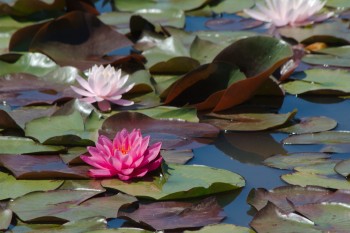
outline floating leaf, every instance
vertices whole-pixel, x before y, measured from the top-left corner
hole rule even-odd
[[[294,213],[289,214],[284,212],[277,207],[273,203],[268,203],[263,209],[256,214],[250,224],[255,231],[259,232],[282,233],[308,232],[309,233],[322,233],[323,231],[315,229],[315,224],[308,219],[304,217]]]
[[[211,109],[215,112],[227,109],[242,103],[254,96],[255,92],[259,89],[274,71],[292,56],[292,50],[285,42],[268,37],[257,36],[243,39],[237,41],[223,50],[216,56],[211,64],[202,66],[188,74],[173,84],[165,101],[166,104],[172,103],[181,104],[187,104],[190,98],[191,103],[197,103],[196,106],[200,110]],[[240,70],[244,73],[247,78],[241,77]],[[180,101],[182,96],[186,96],[185,100]],[[248,50],[253,52],[247,53]]]
[[[326,4],[328,6],[336,8],[350,8],[350,2],[349,2],[346,0],[328,0]]]
[[[11,229],[11,232],[16,233],[49,233],[54,232],[59,233],[63,233],[70,232],[68,233],[94,232],[100,230],[107,229],[107,222],[105,218],[99,217],[90,217],[92,218],[87,218],[75,221],[68,222],[62,225],[44,224],[28,224],[19,222],[15,227]]]
[[[138,209],[130,213],[119,211],[118,216],[119,217],[130,219],[135,222],[152,228],[156,230],[168,230],[186,228],[190,228],[201,227],[206,225],[218,223],[225,218],[225,215],[222,208],[220,207],[215,198],[211,197],[196,203],[182,202],[171,201],[167,202],[159,202],[148,204],[141,204]]]
[[[153,230],[152,232],[147,230],[135,228],[128,228],[124,227],[122,228],[114,228],[103,230],[92,231],[90,232],[89,230],[89,233],[153,233]]]
[[[334,169],[336,164],[340,162],[342,160],[338,160],[330,159],[327,163],[323,163],[311,165],[302,166],[298,167],[294,167],[294,170],[300,172],[323,175],[334,175],[335,173]]]
[[[309,152],[305,153],[296,153],[280,155],[276,155],[264,160],[264,164],[271,167],[282,169],[292,170],[295,167],[312,165],[319,164],[328,163],[331,156],[328,154],[322,153]]]
[[[185,24],[185,15],[183,11],[179,9],[172,8],[164,9],[144,9],[140,8],[132,13],[120,12],[107,12],[97,17],[106,24],[116,26],[120,29],[121,28],[125,28],[129,26],[129,22],[132,15],[138,15],[142,17],[148,21],[156,25],[159,24],[163,26],[170,26],[179,28],[183,28]]]
[[[308,117],[302,118],[297,120],[296,123],[289,126],[276,129],[276,131],[281,132],[292,134],[298,134],[313,133],[327,131],[333,129],[337,126],[337,122],[333,119],[327,117],[321,116],[317,117]]]
[[[58,187],[62,185],[63,181],[61,180],[18,180],[14,177],[11,175],[1,172],[0,173],[0,200],[19,197],[25,194],[35,191],[45,191],[57,189]],[[8,187],[12,187],[11,189]]]
[[[41,142],[45,144],[60,144],[78,146],[92,145],[97,137],[97,130],[102,121],[97,114],[93,111],[85,121],[79,112],[75,111],[71,114],[67,115],[60,115],[48,117],[39,118],[29,122],[26,124],[25,129],[26,136],[29,136],[35,138]]]
[[[161,155],[167,163],[174,164],[185,164],[194,157],[192,150],[162,150],[161,153]]]
[[[61,146],[49,146],[38,143],[29,138],[18,137],[6,136],[0,136],[0,150],[2,154],[20,154],[37,153],[41,153],[56,152],[64,150],[65,148]]]
[[[350,160],[348,159],[343,161],[342,161],[337,164],[334,168],[335,171],[341,175],[345,177],[348,177],[350,174]]]
[[[249,8],[253,6],[255,2],[252,0],[242,0],[234,1],[226,0],[218,3],[217,5],[211,6],[211,9],[216,13],[231,13],[229,14],[235,13],[244,9]]]
[[[116,195],[89,199],[99,193],[99,192],[88,190],[77,191],[67,190],[56,190],[58,191],[40,192],[36,192],[25,195],[16,199],[10,203],[9,208],[17,214],[21,220],[26,221],[43,220],[41,221],[60,220],[65,220],[74,221],[90,217],[101,216],[108,218],[116,217],[119,208],[123,205],[129,204],[136,201],[134,197],[120,193]]]
[[[11,38],[10,47],[10,51],[39,51],[47,55],[60,65],[71,65],[79,68],[83,70],[89,68],[94,64],[104,64],[112,62],[102,56],[107,53],[116,49],[128,46],[132,44],[125,36],[117,32],[110,27],[101,22],[96,16],[78,11],[73,11],[51,21],[46,22],[39,26],[36,25],[23,28],[17,31]],[[28,31],[32,31],[32,37],[28,37]],[[26,42],[28,47],[22,47]],[[105,43],[99,43],[102,39]]]
[[[135,0],[131,1],[125,0],[115,1],[115,6],[118,10],[123,11],[134,11],[140,9],[148,9],[153,8],[160,9],[175,8],[185,10],[191,10],[199,7],[203,5],[206,1],[207,0],[195,0],[191,1],[181,0],[167,0],[163,1],[141,0]]]
[[[327,132],[314,133],[298,135],[293,135],[283,140],[284,145],[285,144],[350,144],[350,132],[348,131],[325,131]]]
[[[213,113],[206,115],[210,117],[214,117],[217,119],[207,119],[200,122],[210,123],[214,125],[222,130],[243,131],[255,131],[266,130],[270,128],[281,126],[294,117],[297,111],[295,110],[292,112],[284,114],[264,113],[259,114],[259,113],[234,114],[215,114]]]
[[[236,189],[244,186],[245,182],[243,178],[237,174],[224,170],[203,166],[175,165],[170,165],[168,170],[169,176],[163,185],[163,178],[156,176],[149,179],[145,178],[135,182],[130,183],[126,183],[116,179],[103,180],[101,184],[105,187],[116,189],[128,194],[140,197],[149,198],[160,200],[180,199],[184,198],[197,197]],[[208,174],[205,176],[202,174]]]
[[[251,190],[246,201],[257,210],[259,211],[265,207],[268,203],[272,203],[277,206],[282,210],[287,213],[291,213],[295,211],[294,204],[306,204],[310,203],[319,202],[329,195],[333,194],[333,192],[327,189],[318,187],[311,187],[289,186],[283,186],[272,189],[274,190],[268,190],[261,188]],[[294,201],[291,204],[291,198]]]
[[[48,156],[42,155],[37,156],[27,155],[0,155],[0,164],[5,167],[12,172],[17,179],[51,179],[57,178],[62,179],[69,178],[78,179],[76,178],[85,179],[89,177],[87,175],[89,168],[88,166],[79,166],[69,167],[61,160],[59,156],[52,155]]]
[[[144,135],[151,135],[151,143],[158,141],[162,141],[162,149],[177,149],[181,146],[193,147],[191,145],[195,141],[203,139],[210,139],[216,137],[219,132],[217,128],[209,124],[186,122],[175,120],[157,120],[136,112],[123,112],[113,115],[105,120],[99,133],[114,138],[116,133],[124,128],[130,131],[135,128],[139,128]]]
[[[334,20],[318,24],[315,24],[311,27],[282,27],[277,30],[283,36],[288,38],[292,38],[303,44],[311,44],[317,42],[323,42],[327,44],[342,45],[349,44],[350,40],[349,30],[347,23],[340,20]]]
[[[313,70],[308,70],[303,73],[298,74],[306,77],[301,80],[297,80],[293,81],[283,84],[283,87],[288,93],[293,94],[314,93],[321,94],[323,93],[328,94],[343,95],[350,92],[350,86],[348,85],[350,78],[350,73],[345,70],[333,70],[315,69],[311,69]]]
[[[321,151],[321,152],[326,153],[350,153],[350,144],[336,144],[332,145],[328,145],[322,148]]]
[[[322,229],[322,232],[332,231],[337,232],[346,232],[350,227],[350,223],[346,220],[350,213],[350,209],[348,205],[344,205],[343,203],[336,203],[333,202],[329,203],[321,203],[305,205],[296,207],[296,211],[297,211],[302,215],[306,217],[315,223],[316,229]]]
[[[214,232],[227,233],[254,233],[254,231],[248,228],[244,227],[237,226],[230,224],[215,224],[217,225],[212,225],[206,226],[200,229],[201,230],[189,231],[184,231],[184,233],[210,233]]]
[[[26,16],[31,15],[38,12],[43,11],[43,12],[48,11],[62,10],[64,7],[64,1],[62,0],[34,0],[29,3],[28,1],[22,0],[5,0],[7,1],[2,1],[0,4],[1,13],[7,13],[16,16]]]
[[[80,159],[80,155],[87,153],[87,148],[85,147],[73,147],[68,149],[68,153],[62,154],[60,154],[60,157],[64,163],[69,164],[80,164],[84,162]]]
[[[336,176],[335,174],[332,174],[332,176],[321,175],[303,172],[295,172],[295,173],[283,175],[282,176],[281,178],[286,182],[290,184],[297,185],[304,187],[311,185],[335,189],[343,189],[350,190],[350,183],[344,178],[340,176]]]

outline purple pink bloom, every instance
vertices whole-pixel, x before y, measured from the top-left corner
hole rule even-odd
[[[125,129],[124,129],[117,133],[113,141],[103,135],[99,136],[98,140],[95,147],[88,147],[87,149],[91,156],[83,155],[82,154],[81,159],[88,164],[95,168],[89,170],[89,175],[94,178],[108,178],[115,177],[125,181],[133,178],[145,176],[147,173],[156,169],[161,165],[162,159],[160,155],[161,141],[149,146],[150,136],[142,137],[140,129],[135,129],[130,133]]]

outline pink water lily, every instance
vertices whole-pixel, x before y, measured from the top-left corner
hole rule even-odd
[[[256,3],[256,9],[245,9],[244,12],[253,18],[265,22],[269,22],[278,27],[289,25],[294,26],[305,25],[310,23],[324,20],[330,17],[332,13],[325,14],[315,17],[315,14],[319,12],[323,8],[327,1],[321,0],[265,0],[265,4]]]
[[[117,70],[113,67],[109,65],[105,68],[102,65],[100,66],[95,65],[89,70],[87,82],[83,77],[77,76],[76,79],[83,89],[73,86],[70,87],[77,93],[85,97],[80,100],[90,103],[97,102],[99,109],[103,111],[107,111],[111,109],[111,102],[118,105],[124,106],[128,106],[133,104],[135,102],[123,99],[122,100],[122,95],[132,89],[134,83],[130,84],[126,84],[128,79],[128,75],[123,76],[120,69]]]
[[[135,177],[144,177],[147,173],[156,169],[161,165],[162,159],[160,155],[161,141],[150,146],[149,145],[150,136],[142,137],[140,129],[135,129],[130,133],[125,129],[117,133],[113,141],[103,135],[99,136],[96,147],[88,147],[87,149],[91,156],[83,155],[82,154],[81,159],[95,168],[89,170],[89,176],[96,178],[104,178],[117,177],[121,180],[128,180]]]

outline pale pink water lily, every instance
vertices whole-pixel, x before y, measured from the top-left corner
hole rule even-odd
[[[125,129],[117,133],[113,141],[103,135],[99,136],[96,147],[88,147],[87,149],[91,156],[84,155],[80,156],[82,160],[95,168],[89,170],[89,176],[96,178],[107,178],[116,177],[124,181],[132,178],[145,176],[147,173],[156,169],[161,165],[162,159],[160,153],[161,141],[149,146],[150,136],[142,137],[140,129],[135,129],[130,133]]]
[[[80,100],[90,103],[97,102],[99,109],[103,111],[107,111],[111,109],[111,102],[118,105],[124,106],[128,106],[133,104],[135,102],[128,100],[122,99],[122,95],[132,89],[135,83],[127,84],[128,74],[123,76],[120,69],[117,70],[113,67],[109,65],[105,68],[101,65],[101,66],[94,65],[88,72],[88,78],[87,82],[83,77],[77,76],[76,79],[83,89],[73,86],[70,87],[79,95],[86,96]]]
[[[330,17],[333,13],[322,14],[318,16],[314,15],[317,13],[323,8],[327,1],[321,0],[265,0],[265,4],[256,3],[256,9],[245,9],[244,12],[253,18],[262,21],[271,23],[277,27],[280,27],[288,25],[294,26],[305,25],[315,22],[321,21],[326,19]]]

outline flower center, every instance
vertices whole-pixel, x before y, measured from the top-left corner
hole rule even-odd
[[[123,144],[122,146],[117,148],[123,155],[129,154],[127,153],[130,151],[130,147],[125,147]]]

